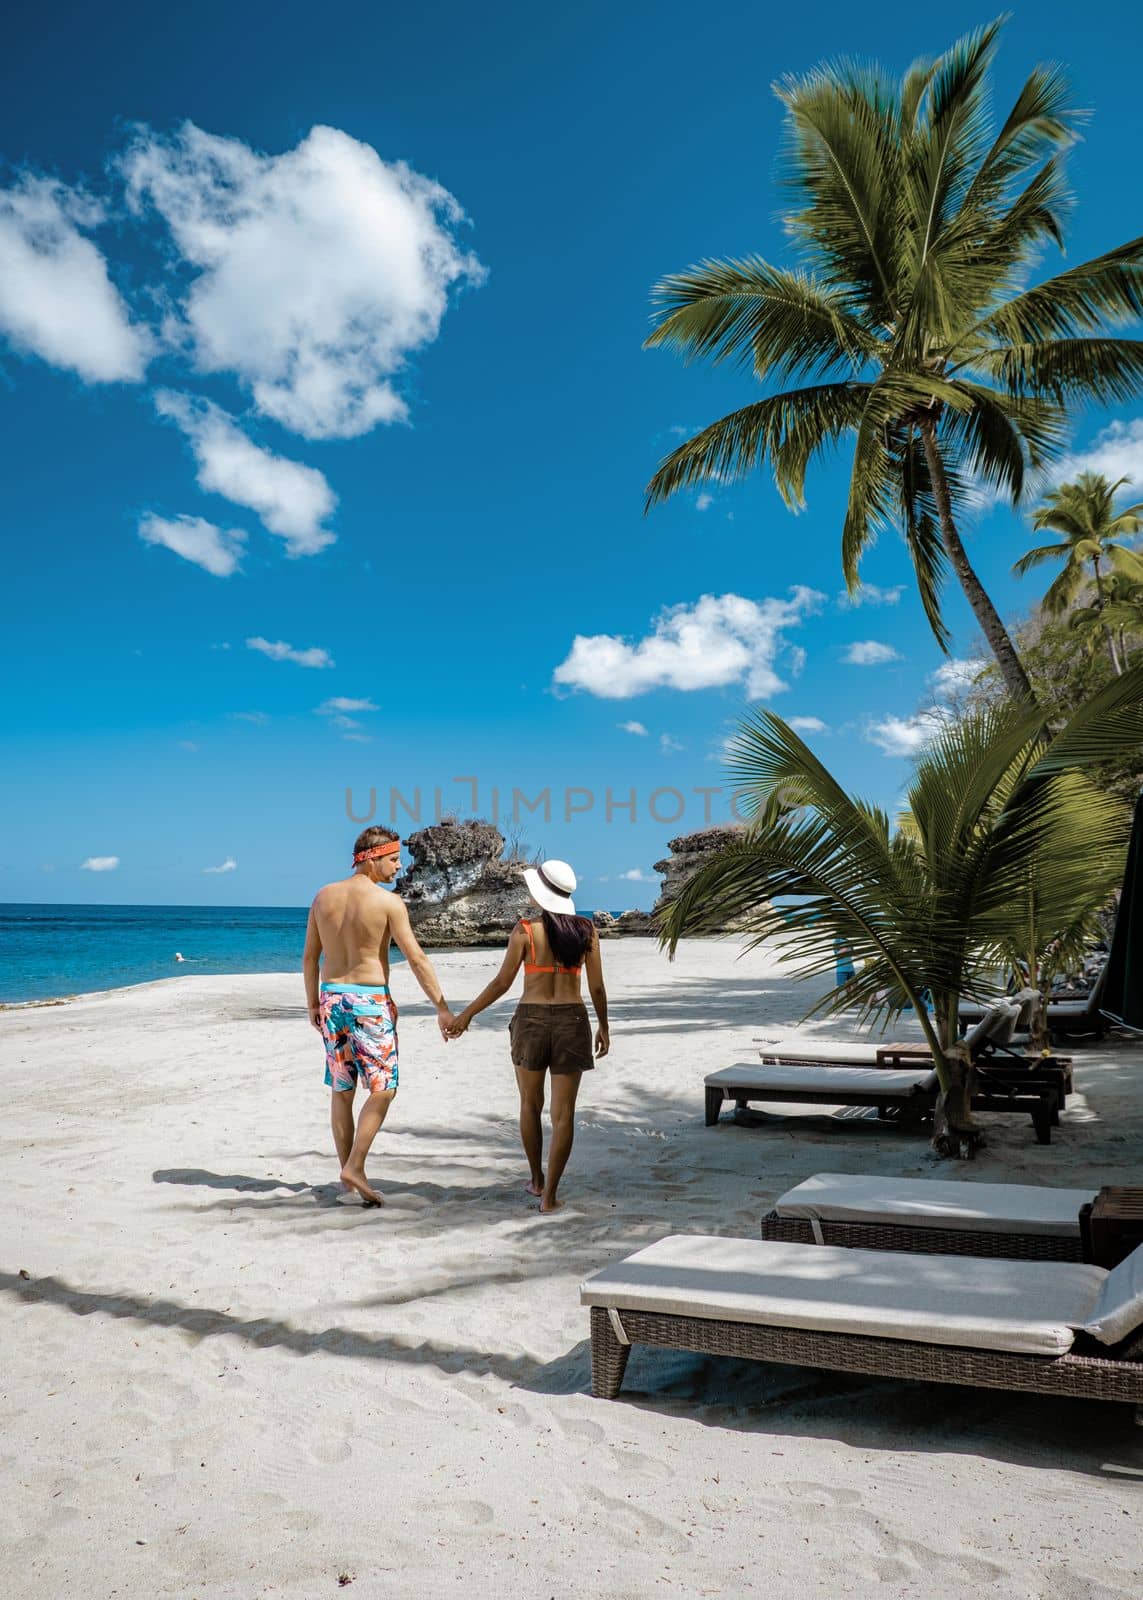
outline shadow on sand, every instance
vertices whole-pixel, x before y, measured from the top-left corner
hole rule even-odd
[[[1060,1439],[1068,1440],[1068,1468],[1091,1476],[1137,1476],[1143,1456],[1124,1408],[1113,1404],[905,1383],[636,1347],[620,1400],[598,1403],[597,1421],[622,1426],[622,1408],[633,1406],[700,1425],[759,1435],[835,1440],[854,1448],[893,1453],[903,1450],[954,1455],[980,1454],[1024,1466],[1060,1469]],[[258,1349],[280,1348],[302,1357],[321,1352],[350,1359],[490,1377],[536,1395],[566,1396],[590,1393],[590,1343],[585,1339],[552,1361],[430,1340],[415,1344],[339,1326],[309,1331],[272,1317],[245,1319],[225,1311],[187,1306],[171,1299],[83,1291],[53,1276],[34,1278],[0,1271],[0,1292],[27,1304],[48,1304],[77,1316],[103,1315],[145,1326],[176,1327],[200,1339],[229,1336]]]

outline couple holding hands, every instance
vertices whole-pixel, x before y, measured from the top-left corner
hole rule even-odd
[[[310,909],[303,960],[308,1017],[324,1038],[327,1083],[331,1090],[331,1122],[345,1192],[359,1194],[364,1204],[378,1207],[384,1200],[365,1178],[365,1160],[399,1084],[397,1009],[389,990],[391,942],[396,944],[437,1013],[438,1026],[445,1040],[460,1039],[476,1016],[509,991],[522,965],[525,986],[508,1030],[520,1101],[519,1128],[530,1175],[527,1187],[544,1214],[559,1210],[558,1187],[573,1145],[575,1107],[581,1078],[609,1049],[607,1005],[598,936],[591,919],[575,915],[575,874],[565,862],[554,860],[523,869],[523,880],[538,915],[521,919],[511,933],[499,973],[457,1016],[448,1008],[434,970],[413,931],[406,906],[397,894],[376,894],[377,885],[392,885],[401,869],[399,836],[391,829],[370,826],[355,841],[351,876],[321,888]],[[549,1073],[552,1134],[545,1169],[541,1118]],[[597,1020],[595,1040],[580,989],[584,973]],[[354,1122],[354,1097],[359,1080],[369,1092]]]

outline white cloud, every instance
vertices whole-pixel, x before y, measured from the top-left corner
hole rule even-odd
[[[618,881],[639,882],[650,882],[654,881],[651,875],[638,868],[634,868],[620,873],[616,875]]]
[[[169,139],[142,128],[121,161],[130,204],[137,212],[151,207],[163,218],[184,261],[197,270],[180,306],[195,361],[202,372],[232,371],[249,389],[260,411],[309,438],[352,437],[407,416],[407,406],[393,382],[413,352],[436,339],[452,287],[482,282],[483,270],[475,256],[459,249],[455,234],[465,217],[447,190],[400,162],[386,164],[371,147],[332,127],[317,126],[291,151],[267,157],[236,139],[214,136],[187,122]]]
[[[95,199],[48,178],[28,175],[0,194],[0,330],[16,348],[77,374],[87,382],[139,381],[144,375],[153,342],[148,331],[131,320],[129,309],[110,278],[104,255],[85,234],[105,221],[104,207]]]
[[[259,636],[246,639],[247,647],[263,654],[273,661],[288,661],[303,667],[317,669],[332,668],[335,664],[328,651],[320,647],[311,647],[304,649],[298,649],[283,641],[273,642]]]
[[[230,714],[233,719],[247,722],[256,725],[265,725],[270,720],[268,715],[259,711],[251,712],[234,712]]]
[[[842,658],[844,663],[862,666],[881,664],[900,659],[898,652],[890,645],[878,641],[868,640],[853,643]]]
[[[615,635],[576,636],[566,659],[555,670],[553,682],[606,698],[626,698],[661,687],[689,691],[745,682],[749,698],[764,698],[788,687],[774,667],[786,629],[796,626],[825,599],[815,591],[798,585],[787,600],[769,598],[759,603],[736,595],[702,596],[696,603],[671,606],[659,616],[650,635],[634,643]]]
[[[789,726],[794,730],[801,733],[821,733],[829,731],[827,724],[819,718],[812,716],[797,716],[786,719]]]
[[[1102,474],[1113,482],[1125,477],[1135,485],[1143,485],[1143,417],[1125,421],[1115,421],[1098,433],[1088,449],[1069,453],[1050,469],[1049,481],[1054,484],[1074,480],[1083,470]]]
[[[120,864],[120,857],[113,855],[108,856],[97,856],[88,858],[81,864],[81,869],[93,872],[104,872],[116,870]]]
[[[868,722],[864,730],[865,737],[889,756],[913,756],[942,731],[950,718],[947,710],[940,707],[933,707],[907,718],[892,715]]]
[[[892,606],[897,605],[904,590],[904,585],[897,585],[890,587],[881,587],[875,584],[863,583],[853,595],[843,590],[838,596],[838,604],[845,609],[856,609],[864,605],[881,606]]]
[[[372,742],[372,736],[355,731],[361,728],[361,723],[348,713],[375,712],[380,708],[369,698],[331,697],[316,708],[316,714],[326,717],[331,726],[339,730],[344,738],[353,742]]]
[[[661,733],[659,739],[660,750],[666,753],[680,752],[684,750],[685,746],[673,736],[668,733]]]
[[[221,864],[214,866],[209,866],[203,869],[204,874],[223,874],[231,872],[237,869],[237,861],[232,857],[227,857]]]
[[[704,512],[710,508],[714,502],[714,498],[710,493],[703,491],[697,497],[695,503],[696,510],[700,512]]]
[[[337,498],[321,471],[277,455],[254,444],[227,413],[208,401],[162,389],[154,396],[158,414],[174,421],[188,438],[198,465],[197,482],[201,488],[255,511],[269,531],[285,539],[289,556],[313,555],[335,541],[335,535],[323,526],[336,507]]]
[[[379,707],[370,699],[364,698],[332,697],[323,702],[320,706],[316,708],[318,714],[327,715],[377,711]]]
[[[196,753],[200,750],[200,746],[195,742],[188,740],[179,741],[179,748],[192,753]]]
[[[986,665],[983,660],[950,658],[942,663],[931,676],[929,681],[938,699],[945,700],[963,693],[973,687]]]
[[[138,529],[139,536],[145,543],[163,546],[216,576],[227,577],[237,570],[246,536],[242,530],[223,529],[201,518],[182,515],[167,519],[148,512],[141,518]]]
[[[616,725],[619,729],[633,735],[644,737],[648,736],[648,729],[640,722],[633,720],[629,720]]]

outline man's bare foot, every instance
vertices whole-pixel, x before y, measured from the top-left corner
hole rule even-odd
[[[357,1172],[350,1169],[348,1165],[341,1170],[341,1180],[346,1186],[361,1195],[362,1199],[366,1206],[379,1207],[384,1204],[383,1196],[371,1188],[365,1177],[364,1171]]]
[[[541,1199],[541,1204],[539,1208],[541,1214],[549,1214],[563,1208],[564,1202],[554,1197],[549,1198],[545,1196]]]
[[[544,1180],[542,1174],[539,1182],[533,1179],[529,1180],[525,1187],[526,1192],[534,1197],[541,1198],[544,1191]]]

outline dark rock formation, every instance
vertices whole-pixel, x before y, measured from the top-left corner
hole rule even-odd
[[[398,890],[407,904],[418,939],[428,948],[503,945],[520,917],[527,914],[530,902],[522,877],[523,860],[502,860],[505,840],[500,831],[488,822],[447,820],[410,834],[405,842],[414,863],[398,882]]]
[[[704,865],[715,853],[741,838],[745,830],[742,824],[728,824],[703,829],[669,840],[670,856],[656,863],[653,869],[663,876],[663,889],[650,914],[653,919],[661,912],[667,901],[675,896],[698,869]],[[725,924],[723,932],[739,931],[743,923]]]

